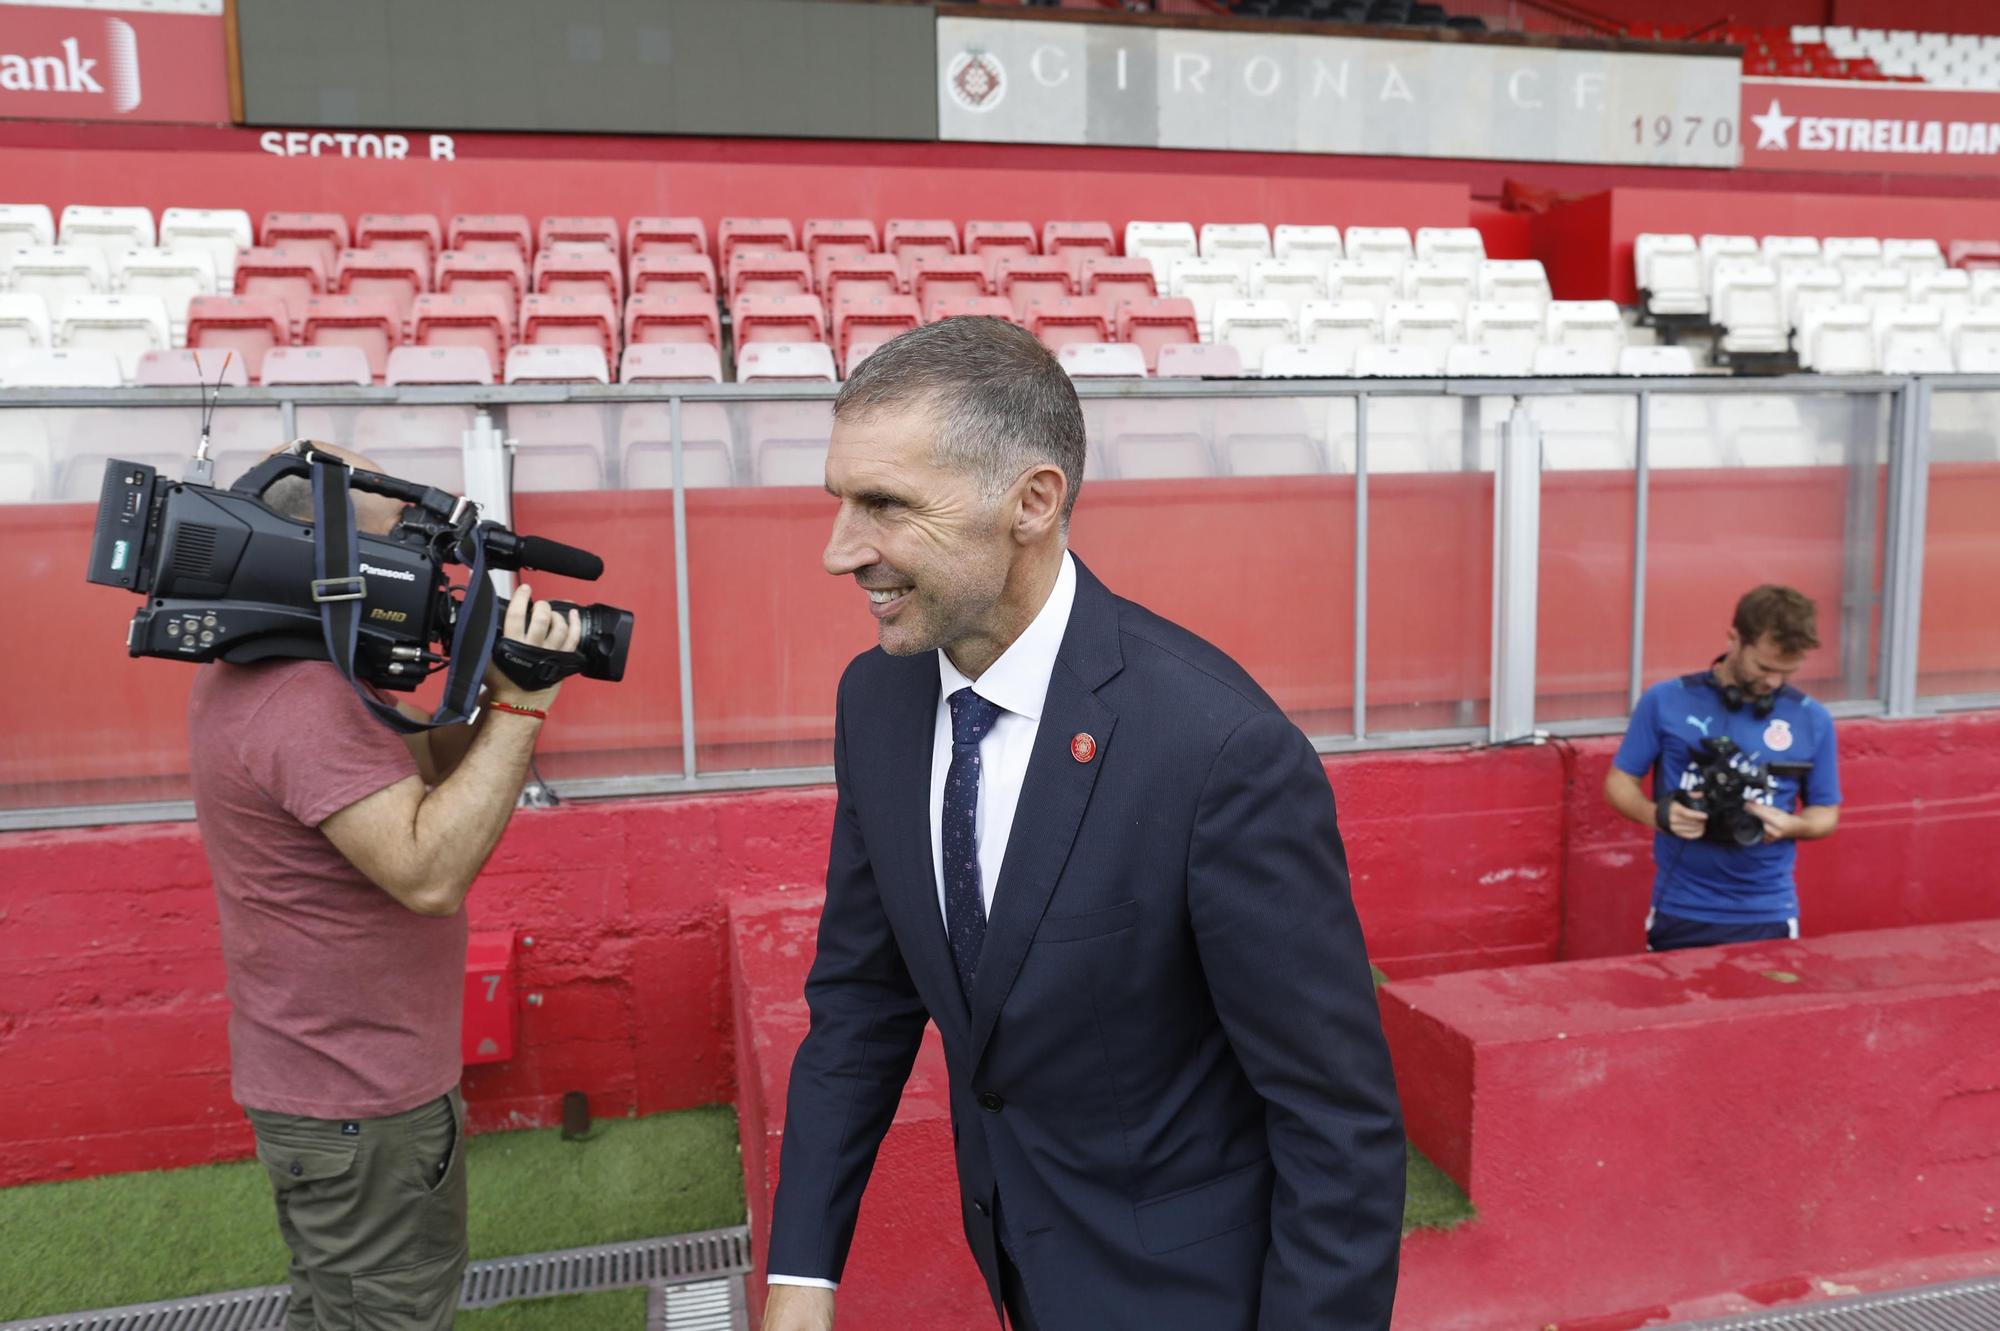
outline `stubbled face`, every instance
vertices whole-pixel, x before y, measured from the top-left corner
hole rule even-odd
[[[1728,632],[1729,650],[1720,666],[1724,677],[1752,697],[1763,697],[1777,693],[1804,664],[1806,653],[1784,653],[1773,634],[1765,634],[1752,643],[1745,644],[1733,625]]]
[[[940,467],[933,458],[938,424],[927,405],[883,410],[857,421],[835,421],[826,464],[826,489],[840,502],[822,564],[833,576],[852,576],[865,595],[885,652],[909,656],[967,641],[991,632],[1017,549],[1006,522],[1007,503],[986,501],[972,477]]]

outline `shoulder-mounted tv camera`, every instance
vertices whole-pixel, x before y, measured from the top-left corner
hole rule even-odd
[[[349,465],[302,442],[259,463],[227,490],[194,481],[164,481],[151,466],[114,459],[106,463],[87,578],[147,597],[130,622],[127,645],[131,656],[244,664],[276,658],[330,659],[354,680],[386,690],[411,691],[437,670],[450,668],[446,699],[434,725],[468,717],[496,639],[501,610],[486,570],[532,568],[589,581],[601,576],[602,560],[586,551],[479,520],[477,504],[437,489]],[[631,612],[607,605],[550,602],[559,613],[577,609],[583,629],[577,652],[515,661],[511,643],[502,652],[501,668],[517,667],[544,685],[572,673],[614,682],[623,676],[633,623]],[[355,531],[348,487],[401,500],[403,513],[388,535]],[[301,477],[311,482],[316,521],[308,523],[276,511],[262,498],[273,481]],[[386,722],[404,729],[424,728],[369,700]],[[457,586],[448,572],[454,565],[469,570]]]

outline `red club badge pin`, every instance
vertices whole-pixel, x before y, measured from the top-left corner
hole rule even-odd
[[[1070,750],[1076,762],[1086,764],[1092,761],[1097,751],[1097,743],[1093,736],[1086,732],[1079,732],[1072,738]]]

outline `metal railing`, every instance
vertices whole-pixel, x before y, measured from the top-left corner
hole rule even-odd
[[[1538,719],[1536,640],[1542,485],[1547,465],[1537,413],[1548,399],[1625,398],[1634,404],[1629,469],[1635,494],[1626,709],[1643,688],[1648,599],[1651,490],[1662,465],[1654,447],[1664,404],[1696,396],[1714,405],[1741,396],[1847,400],[1848,505],[1840,660],[1849,698],[1834,704],[1835,714],[1907,717],[1935,709],[2000,705],[2000,692],[1920,698],[1918,675],[1932,394],[1939,392],[2000,394],[2000,376],[1798,376],[1778,378],[1129,381],[1083,381],[1077,386],[1088,415],[1138,401],[1234,406],[1277,398],[1319,405],[1352,402],[1351,467],[1337,455],[1326,469],[1353,479],[1352,723],[1345,731],[1313,735],[1321,751],[1518,741],[1543,733],[1599,733],[1622,728],[1623,715]],[[1476,698],[1461,703],[1453,723],[1401,730],[1380,727],[1370,713],[1370,481],[1401,467],[1370,427],[1376,414],[1413,399],[1460,402],[1460,469],[1493,472],[1494,581],[1490,605],[1492,653],[1488,716],[1481,725]],[[666,403],[670,436],[681,770],[578,777],[552,783],[561,795],[582,797],[727,789],[826,781],[831,768],[817,764],[704,770],[700,762],[694,651],[698,630],[689,596],[687,503],[690,481],[684,410],[692,405],[830,401],[834,388],[821,384],[233,390],[224,409],[274,409],[281,437],[290,437],[308,409],[456,406],[479,410],[465,441],[466,492],[503,515],[514,495],[494,491],[509,407]],[[0,427],[10,409],[194,407],[196,389],[11,391],[0,399]],[[0,811],[0,829],[189,815],[187,806],[171,802],[136,806],[79,805]],[[1887,467],[1886,522],[1877,532],[1875,497],[1880,466]],[[1328,433],[1314,445],[1332,456],[1351,442]],[[1880,627],[1871,660],[1869,624],[1878,614]],[[1091,476],[1104,442],[1093,435]],[[1882,573],[1878,589],[1874,573],[1879,543]],[[1497,423],[1488,404],[1505,408]]]

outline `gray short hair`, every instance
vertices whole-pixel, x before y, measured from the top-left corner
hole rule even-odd
[[[1068,482],[1062,520],[1065,528],[1084,479],[1086,428],[1074,386],[1054,355],[1027,331],[1003,319],[967,316],[944,319],[902,334],[880,347],[857,366],[837,395],[835,418],[859,420],[885,409],[928,404],[938,415],[937,462],[975,477],[990,500],[998,497],[1023,471],[1040,462],[1059,466]]]
[[[315,514],[312,484],[308,477],[294,476],[281,476],[267,485],[260,497],[267,506],[281,516],[309,524],[314,522]]]

